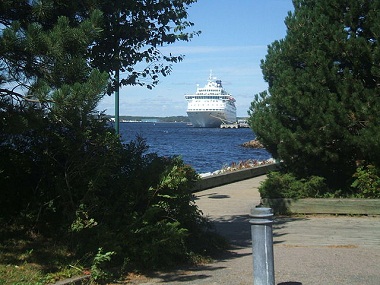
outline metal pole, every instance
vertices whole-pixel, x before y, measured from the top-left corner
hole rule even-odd
[[[119,134],[119,69],[116,70],[115,79],[116,83],[115,98],[115,128],[116,134]]]
[[[273,232],[272,228],[273,220],[273,213],[271,208],[264,208],[258,207],[251,209],[251,215],[252,219],[250,220],[251,228],[252,241],[253,261],[253,273],[254,285],[275,285],[274,268],[273,241]]]

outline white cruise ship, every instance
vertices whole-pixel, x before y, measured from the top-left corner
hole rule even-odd
[[[211,73],[207,83],[203,88],[197,87],[197,92],[193,95],[185,95],[185,98],[188,102],[187,112],[189,119],[194,127],[220,127],[221,123],[231,124],[236,123],[236,112],[235,99],[227,92],[226,92],[222,86],[222,81],[216,79]]]

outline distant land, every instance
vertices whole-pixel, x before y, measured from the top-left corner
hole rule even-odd
[[[119,116],[120,123],[121,122],[183,122],[185,123],[190,122],[187,116],[180,116],[160,117],[155,117],[137,116]],[[111,116],[107,115],[106,117],[112,120],[114,120],[114,116]]]
[[[159,117],[155,117],[135,116],[119,116],[120,123],[121,122],[162,122],[171,123],[178,122],[189,123],[190,121],[188,117],[189,116],[179,116]],[[243,117],[238,117],[237,120],[246,120],[249,118]],[[114,120],[114,116],[111,116],[107,115],[106,117],[112,120]]]

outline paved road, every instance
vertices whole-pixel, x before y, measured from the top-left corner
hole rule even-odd
[[[286,218],[276,217],[273,228],[274,236],[275,277],[277,285],[329,285],[343,284],[356,285],[380,285],[380,217],[316,216],[305,216],[294,218]],[[257,188],[265,176],[250,179],[206,190],[196,194],[196,203],[206,216],[212,220],[217,231],[228,238],[231,242],[233,248],[222,257],[210,264],[167,273],[158,273],[151,276],[142,276],[131,279],[129,284],[167,284],[171,285],[236,284],[246,285],[253,284],[253,273],[249,217],[250,209],[259,203],[260,197]]]

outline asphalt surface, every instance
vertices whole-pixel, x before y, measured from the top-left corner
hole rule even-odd
[[[380,217],[336,216],[302,216],[300,217],[276,217],[273,227],[275,284],[280,285],[329,285],[343,284],[356,285],[380,285]],[[259,204],[260,198],[257,188],[265,176],[258,177],[210,189],[196,193],[196,203],[206,216],[210,218],[215,226],[216,231],[230,240],[232,248],[219,259],[211,263],[200,266],[182,269],[171,272],[161,272],[153,273],[148,276],[133,276],[126,284],[139,284],[143,285],[162,284],[176,285],[215,284],[253,284],[253,262],[251,242],[250,219],[249,215],[251,208]]]

